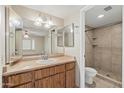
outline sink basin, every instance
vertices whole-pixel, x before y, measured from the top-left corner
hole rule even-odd
[[[38,60],[37,63],[45,65],[49,64],[53,64],[58,63],[53,60],[49,59],[47,60]]]

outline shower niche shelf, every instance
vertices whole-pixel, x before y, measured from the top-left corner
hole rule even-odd
[[[93,40],[96,40],[96,37],[92,37]]]
[[[93,36],[92,39],[93,40],[92,45],[94,47],[98,46],[98,45],[95,40],[97,39],[97,38]]]
[[[98,46],[98,44],[94,43],[91,45],[94,47]]]

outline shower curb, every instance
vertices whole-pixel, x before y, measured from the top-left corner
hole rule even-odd
[[[100,74],[95,75],[99,78],[100,78],[114,84],[120,87],[122,87],[122,83],[113,79]]]

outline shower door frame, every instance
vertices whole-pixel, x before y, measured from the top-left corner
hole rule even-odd
[[[80,12],[80,42],[81,40],[80,45],[80,88],[85,88],[85,14],[86,12],[96,6],[94,5],[87,5],[81,9]],[[124,7],[122,4],[122,88],[124,88],[124,47],[123,49],[124,45],[124,22],[123,24],[124,20],[124,15],[123,17],[124,13]]]
[[[79,66],[80,70],[80,88],[85,88],[85,12],[89,10],[95,6],[92,5],[87,5],[81,9],[80,12],[80,66],[79,64],[80,68]]]

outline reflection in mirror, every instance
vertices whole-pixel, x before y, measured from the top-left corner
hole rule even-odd
[[[69,47],[74,47],[74,24],[73,24],[66,26],[64,29],[64,46]]]
[[[52,30],[51,31],[51,53],[55,54],[56,52],[56,38],[57,40],[56,36],[57,38],[56,30],[54,29]]]
[[[62,39],[62,44],[60,44],[61,48],[57,46],[57,37],[58,39],[57,30],[58,28],[63,27],[64,21],[63,19],[52,16],[53,15],[46,14],[40,11],[38,11],[21,6],[7,6],[6,9],[6,30],[6,63],[10,63],[16,61],[20,59],[24,56],[35,56],[40,55],[38,56],[45,55],[55,56],[60,55],[64,55],[63,38],[63,31],[61,32],[60,33],[62,37],[60,37],[60,43]],[[28,11],[26,12],[24,14],[24,11]],[[41,15],[43,14],[44,16]]]
[[[68,25],[63,28],[59,29],[57,32],[57,46],[60,47],[74,47],[74,24],[73,23],[70,25]]]
[[[38,36],[38,34],[35,34],[31,33],[31,29],[27,29],[26,32],[27,33],[29,34],[25,34],[25,30],[24,32],[23,43],[23,56],[32,55],[39,55],[44,54],[49,51],[47,51],[48,47],[48,41],[47,43],[48,38],[47,33],[45,35],[41,35],[40,36],[40,32]]]
[[[64,36],[63,38],[64,34],[63,36],[64,30],[63,29],[59,29],[57,33],[57,46],[62,47],[64,46],[63,42],[64,38],[63,40]]]
[[[21,44],[22,38],[22,28],[23,24],[20,16],[17,15],[14,10],[10,7],[6,7],[6,29],[7,27],[6,32],[6,63],[13,63],[11,62],[19,60],[22,56],[22,42]]]
[[[31,9],[21,6],[7,6],[6,9],[6,30],[6,62],[9,63],[17,60],[24,56],[48,55],[52,56],[55,55],[55,56],[61,54],[59,55],[63,55],[64,53],[64,49],[63,45],[60,49],[57,45],[57,29],[61,27],[63,27],[64,22],[63,19],[47,14],[43,13],[43,12]],[[23,12],[24,10],[25,12],[25,13]],[[43,14],[44,16],[41,15]]]
[[[51,50],[52,54],[54,54],[59,53],[60,55],[64,53],[63,39],[63,31],[60,32],[60,30],[54,29],[52,30],[51,31]],[[60,41],[59,40],[60,44],[61,45],[58,45],[58,37]],[[62,33],[61,37],[59,37],[61,33]]]

